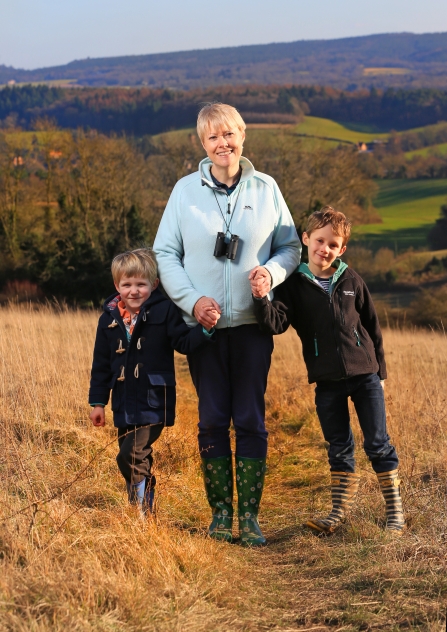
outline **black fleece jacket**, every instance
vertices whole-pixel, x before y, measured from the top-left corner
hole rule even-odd
[[[309,383],[330,380],[337,380],[369,373],[378,373],[381,380],[387,377],[381,330],[371,296],[362,278],[354,271],[348,268],[343,271],[329,294],[316,282],[303,272],[301,268],[275,290],[275,300],[271,303],[267,297],[260,299],[253,299],[256,318],[262,330],[274,334],[284,333],[290,324],[295,328],[302,342],[303,354],[308,373]]]
[[[162,423],[167,426],[174,425],[176,396],[175,387],[174,349],[183,354],[192,353],[203,344],[212,343],[200,324],[192,328],[187,326],[175,304],[156,289],[141,307],[130,341],[128,341],[126,329],[117,306],[116,293],[104,302],[104,312],[99,319],[93,356],[89,397],[89,404],[107,404],[112,389],[112,408],[115,426],[122,427],[129,425],[155,424]]]

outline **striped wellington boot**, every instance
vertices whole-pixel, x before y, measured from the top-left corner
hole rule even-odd
[[[400,480],[398,476],[398,469],[381,473],[376,473],[386,505],[386,529],[394,532],[395,535],[401,535],[405,527],[405,522],[403,513],[402,502],[400,494]]]
[[[332,510],[326,518],[317,519],[313,519],[306,522],[306,526],[319,534],[331,535],[341,523],[347,512],[352,506],[356,498],[359,486],[360,475],[348,472],[331,472],[331,484]]]

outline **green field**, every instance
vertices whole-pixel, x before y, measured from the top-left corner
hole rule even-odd
[[[373,203],[383,221],[379,224],[370,224],[355,227],[353,237],[356,242],[361,241],[367,246],[375,250],[381,247],[385,246],[397,251],[402,251],[409,248],[422,249],[427,247],[427,235],[432,225],[439,216],[441,205],[447,203],[447,179],[413,180],[387,180],[379,182],[379,192]]]
[[[406,158],[410,159],[416,156],[421,156],[425,158],[430,155],[443,155],[443,156],[447,154],[447,143],[441,143],[443,144],[438,144],[427,147],[405,153]]]
[[[295,129],[300,134],[305,134],[310,136],[314,136],[333,139],[355,143],[361,141],[366,142],[370,142],[376,139],[387,139],[390,134],[382,132],[374,132],[373,128],[366,126],[354,126],[338,123],[329,119],[320,118],[311,116],[306,116],[303,122],[297,125]]]

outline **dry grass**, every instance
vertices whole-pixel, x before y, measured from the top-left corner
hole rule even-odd
[[[306,384],[298,341],[292,333],[277,339],[267,399],[270,440],[269,471],[260,519],[270,545],[259,551],[211,541],[206,536],[208,513],[200,476],[195,437],[196,401],[183,357],[178,358],[179,407],[177,424],[158,441],[156,463],[159,480],[158,520],[143,524],[127,505],[123,485],[114,461],[116,450],[111,418],[105,430],[90,427],[86,397],[96,313],[10,307],[1,311],[0,338],[1,455],[0,584],[0,630],[186,631],[340,630],[444,630],[446,589],[446,422],[447,340],[443,335],[424,332],[385,332],[390,376],[386,388],[390,433],[400,453],[409,530],[398,543],[387,538],[380,525],[384,508],[372,472],[359,449],[358,460],[363,476],[360,500],[351,519],[334,538],[319,540],[300,526],[305,518],[328,507],[326,454],[313,407],[312,387]]]

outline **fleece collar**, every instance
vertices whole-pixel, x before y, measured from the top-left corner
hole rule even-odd
[[[213,189],[219,190],[219,188],[213,181],[210,171],[212,165],[212,161],[208,157],[199,162],[199,171],[201,178],[202,186],[207,186]],[[242,168],[242,173],[240,179],[239,184],[244,182],[248,180],[254,176],[255,171],[254,167],[251,162],[247,159],[241,155],[240,161],[240,165]]]
[[[340,259],[336,259],[333,264],[333,266],[336,270],[331,278],[330,291],[331,295],[333,288],[342,274],[349,266]],[[317,283],[315,280],[316,278],[309,268],[307,263],[301,263],[299,266],[297,271],[303,274],[308,277],[312,281]]]

